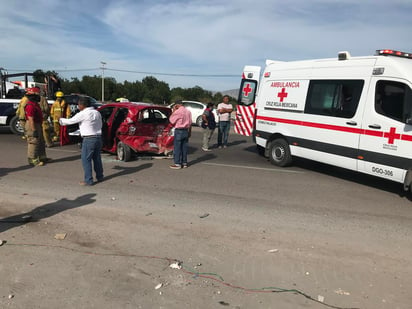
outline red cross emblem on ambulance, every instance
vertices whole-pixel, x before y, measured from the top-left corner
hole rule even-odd
[[[283,102],[284,98],[285,98],[289,95],[288,94],[285,89],[286,88],[282,88],[281,92],[279,92],[277,96],[280,98],[280,102]]]
[[[249,94],[250,93],[252,92],[252,87],[251,89],[249,82],[243,89],[244,96],[247,97]]]
[[[396,139],[400,139],[401,135],[396,133],[396,129],[395,127],[391,127],[389,131],[390,132],[384,132],[384,137],[387,138],[388,138],[388,144],[394,144],[394,140]]]

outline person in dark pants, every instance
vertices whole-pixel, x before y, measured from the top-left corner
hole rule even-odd
[[[232,110],[233,112],[233,107],[229,102],[229,96],[225,95],[223,98],[223,102],[219,104],[218,103],[217,109],[219,118],[218,135],[218,148],[222,148],[222,145],[225,149],[226,148],[228,143],[228,137],[230,129],[230,117]]]
[[[103,181],[103,167],[101,158],[102,140],[102,120],[100,112],[90,106],[90,102],[82,98],[78,101],[78,105],[80,112],[69,119],[61,117],[59,121],[60,125],[70,125],[78,123],[79,125],[80,133],[83,139],[81,155],[83,170],[84,168],[84,180],[79,183],[81,185],[89,186],[94,184],[92,170],[92,163],[93,161],[93,166],[96,176],[97,182]]]
[[[191,131],[191,125],[192,121],[191,112],[183,106],[180,100],[175,103],[172,109],[172,113],[169,120],[175,129],[174,134],[174,164],[169,167],[175,169],[186,168],[188,167],[187,163],[188,141]]]
[[[216,127],[215,116],[214,118],[213,110],[214,104],[210,102],[210,103],[207,104],[207,108],[205,110],[202,115],[203,140],[202,141],[202,150],[206,152],[211,151],[209,148],[209,143],[214,131]]]

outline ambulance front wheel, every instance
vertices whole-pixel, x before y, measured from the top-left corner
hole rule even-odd
[[[292,162],[292,158],[290,150],[289,145],[286,140],[282,139],[274,139],[276,140],[272,141],[270,146],[269,153],[269,158],[271,163],[277,166],[284,167],[290,165]]]

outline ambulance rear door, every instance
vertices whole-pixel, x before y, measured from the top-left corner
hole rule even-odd
[[[412,167],[412,96],[411,83],[404,79],[391,77],[387,78],[375,76],[372,80],[369,92],[369,96],[363,119],[363,135],[361,133],[358,166],[359,170],[365,173],[389,179],[398,182],[403,182],[406,171]]]
[[[241,84],[239,90],[238,103],[236,111],[235,127],[234,129],[236,133],[246,136],[250,136],[253,131],[254,121],[256,106],[255,100],[259,82],[260,76],[261,66],[245,66],[243,71]]]

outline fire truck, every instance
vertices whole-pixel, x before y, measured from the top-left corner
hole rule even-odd
[[[22,134],[22,130],[19,125],[19,121],[16,115],[16,111],[21,98],[23,97],[25,88],[37,86],[42,86],[45,84],[37,83],[27,80],[34,75],[31,73],[25,73],[7,74],[7,72],[0,68],[0,126],[10,126],[11,131],[16,134]],[[10,81],[11,78],[19,78],[19,77],[25,79],[21,81]]]
[[[339,52],[336,58],[286,62],[267,60],[262,75],[260,66],[245,66],[240,88],[235,127],[236,132],[243,135],[252,135],[260,154],[267,156],[273,165],[284,167],[291,164],[294,157],[300,157],[388,179],[403,184],[406,191],[412,188],[412,53],[390,50],[377,50],[373,56],[351,57],[350,52]]]

